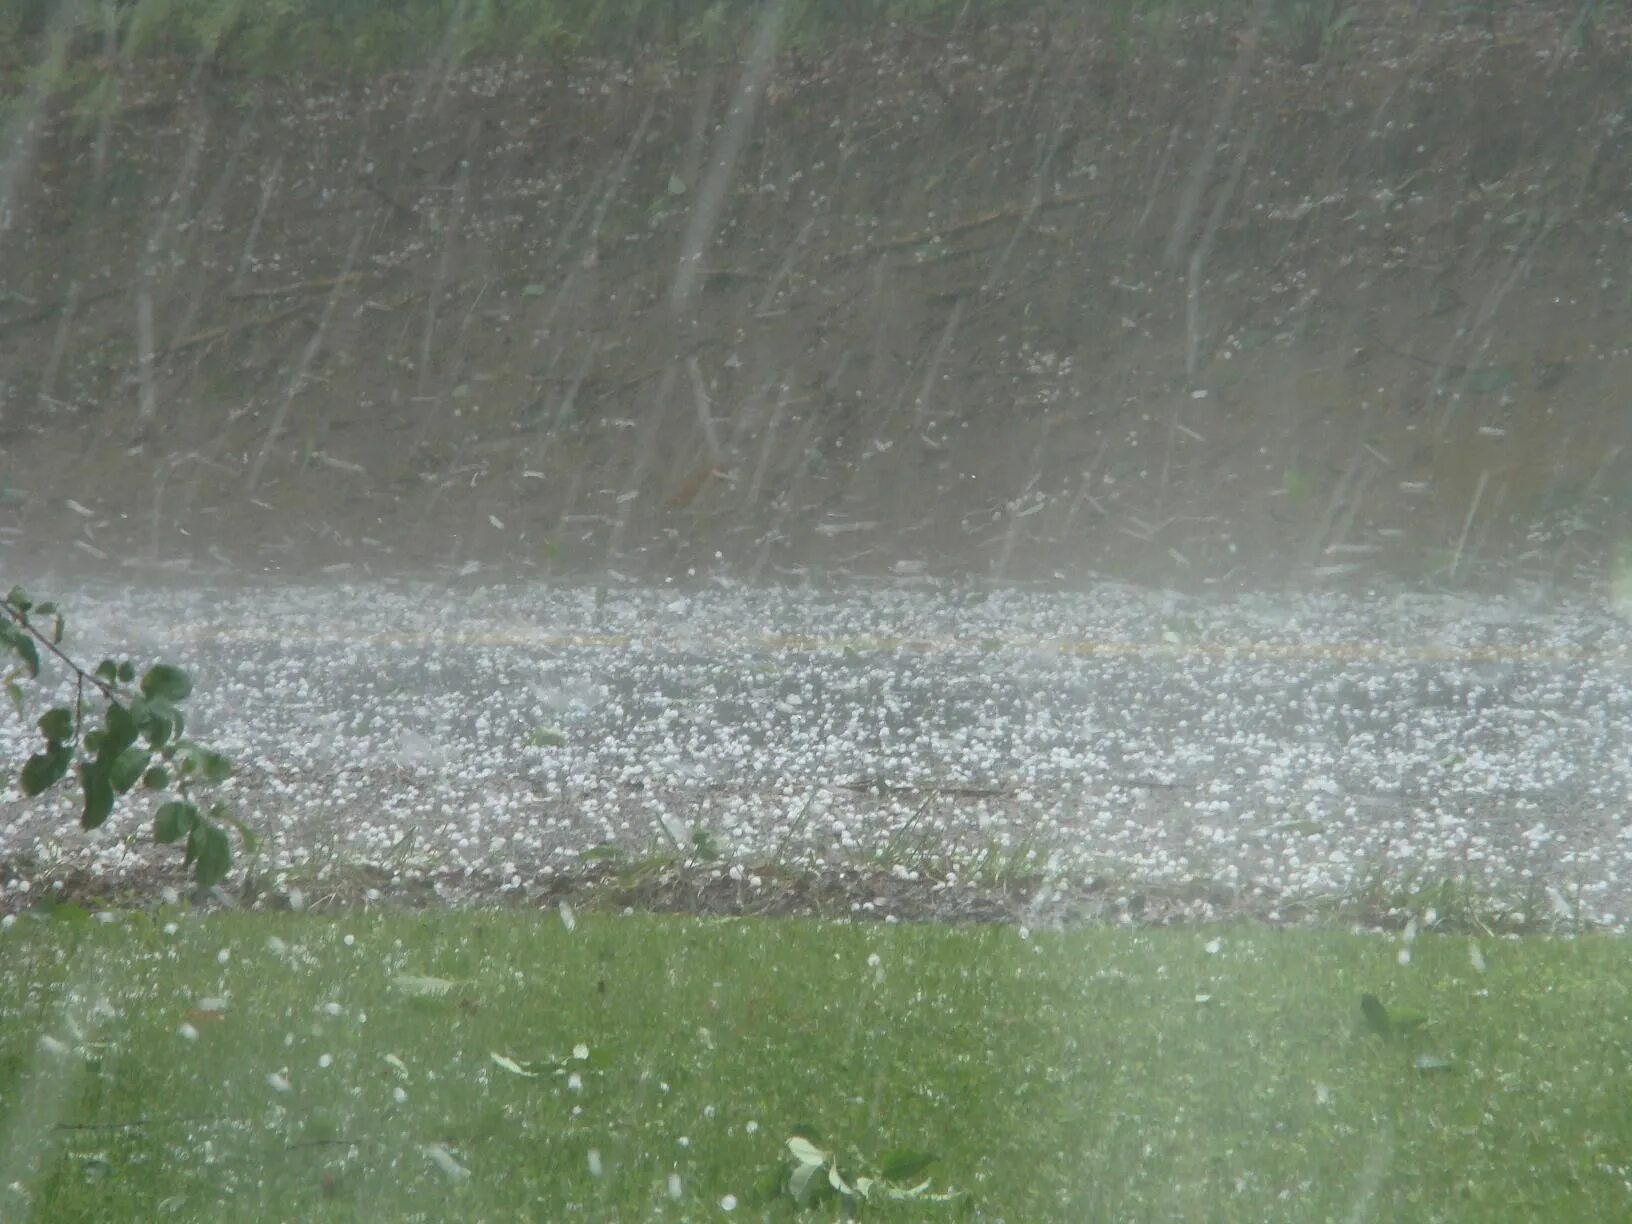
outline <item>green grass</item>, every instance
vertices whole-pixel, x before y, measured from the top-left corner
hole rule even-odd
[[[845,1178],[878,1172],[903,1152],[936,1154],[925,1176],[951,1200],[863,1204],[868,1218],[1052,1220],[1617,1220],[1632,1217],[1632,948],[1609,938],[1485,940],[1480,969],[1466,939],[1424,934],[1402,966],[1399,938],[1250,927],[1020,934],[1017,930],[585,916],[570,933],[554,914],[188,915],[22,918],[0,935],[7,990],[0,998],[0,1218],[15,1220],[715,1219],[732,1194],[738,1219],[798,1218],[784,1191],[793,1134],[833,1153]],[[1390,1014],[1386,1034],[1364,1018],[1359,999],[1372,993]],[[804,1218],[842,1219],[843,1202],[809,1204]]]

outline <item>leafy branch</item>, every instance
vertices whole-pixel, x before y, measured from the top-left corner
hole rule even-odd
[[[225,783],[233,769],[227,757],[184,736],[186,722],[181,707],[194,688],[185,670],[160,661],[139,674],[132,661],[104,658],[93,670],[83,667],[62,649],[65,621],[53,603],[36,603],[18,586],[0,602],[0,648],[16,658],[2,682],[19,718],[27,716],[19,680],[39,678],[42,648],[70,670],[77,682],[73,707],[53,706],[35,722],[45,746],[31,755],[20,771],[19,784],[25,796],[33,798],[51,789],[73,769],[82,794],[81,827],[92,831],[111,816],[117,799],[139,785],[154,793],[173,789],[177,797],[161,804],[154,815],[153,836],[160,845],[185,840],[184,862],[202,887],[217,884],[232,870],[232,846],[225,825],[235,827],[247,853],[254,854],[258,840],[222,800],[211,803],[206,813],[194,796],[195,787]],[[87,716],[96,714],[85,698],[88,685],[103,701],[99,725],[86,728]]]

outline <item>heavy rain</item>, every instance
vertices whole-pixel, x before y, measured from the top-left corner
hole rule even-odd
[[[8,0],[0,20],[0,812],[0,1219],[525,1219],[1616,1220],[1632,1215],[1628,1037],[1632,750],[1632,16],[1604,0],[626,0]]]

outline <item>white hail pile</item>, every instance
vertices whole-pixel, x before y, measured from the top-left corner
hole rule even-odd
[[[1111,585],[1071,594],[931,586],[820,592],[716,586],[700,590],[388,584],[121,593],[94,587],[50,592],[70,613],[69,649],[94,662],[104,651],[173,659],[196,674],[189,729],[238,764],[227,796],[267,841],[271,874],[362,862],[504,890],[525,889],[603,853],[688,857],[751,885],[767,865],[821,872],[856,865],[956,889],[1020,868],[1067,888],[1110,877],[1126,889],[1194,883],[1274,901],[1349,891],[1365,878],[1462,878],[1481,891],[1531,895],[1617,928],[1632,910],[1632,839],[1625,831],[1632,721],[1627,628],[1602,609],[1398,595],[1269,595],[1202,600]],[[147,800],[125,804],[101,832],[81,834],[68,795],[28,802],[7,791],[0,857],[116,875],[176,857],[146,838]],[[0,752],[16,763],[31,750],[32,720],[63,688],[32,691],[29,719],[0,723]],[[0,880],[11,900],[34,879]]]

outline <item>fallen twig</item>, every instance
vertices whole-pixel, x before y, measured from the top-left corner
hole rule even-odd
[[[282,286],[259,289],[248,289],[231,292],[227,295],[229,300],[247,300],[291,296],[328,290],[348,282],[366,279],[374,274],[369,272],[351,272],[335,276],[309,280]]]
[[[969,231],[1006,221],[1019,219],[1029,214],[1098,202],[1100,196],[1081,194],[1059,197],[1037,203],[1015,204],[986,212],[938,230],[924,230],[900,237],[880,240],[849,252],[853,256],[881,253],[938,242],[944,242]]]
[[[175,341],[162,352],[165,356],[173,355],[212,341],[224,338],[238,331],[275,324],[308,311],[311,305],[307,303],[300,303],[275,312],[270,315],[236,321],[201,331]]]

